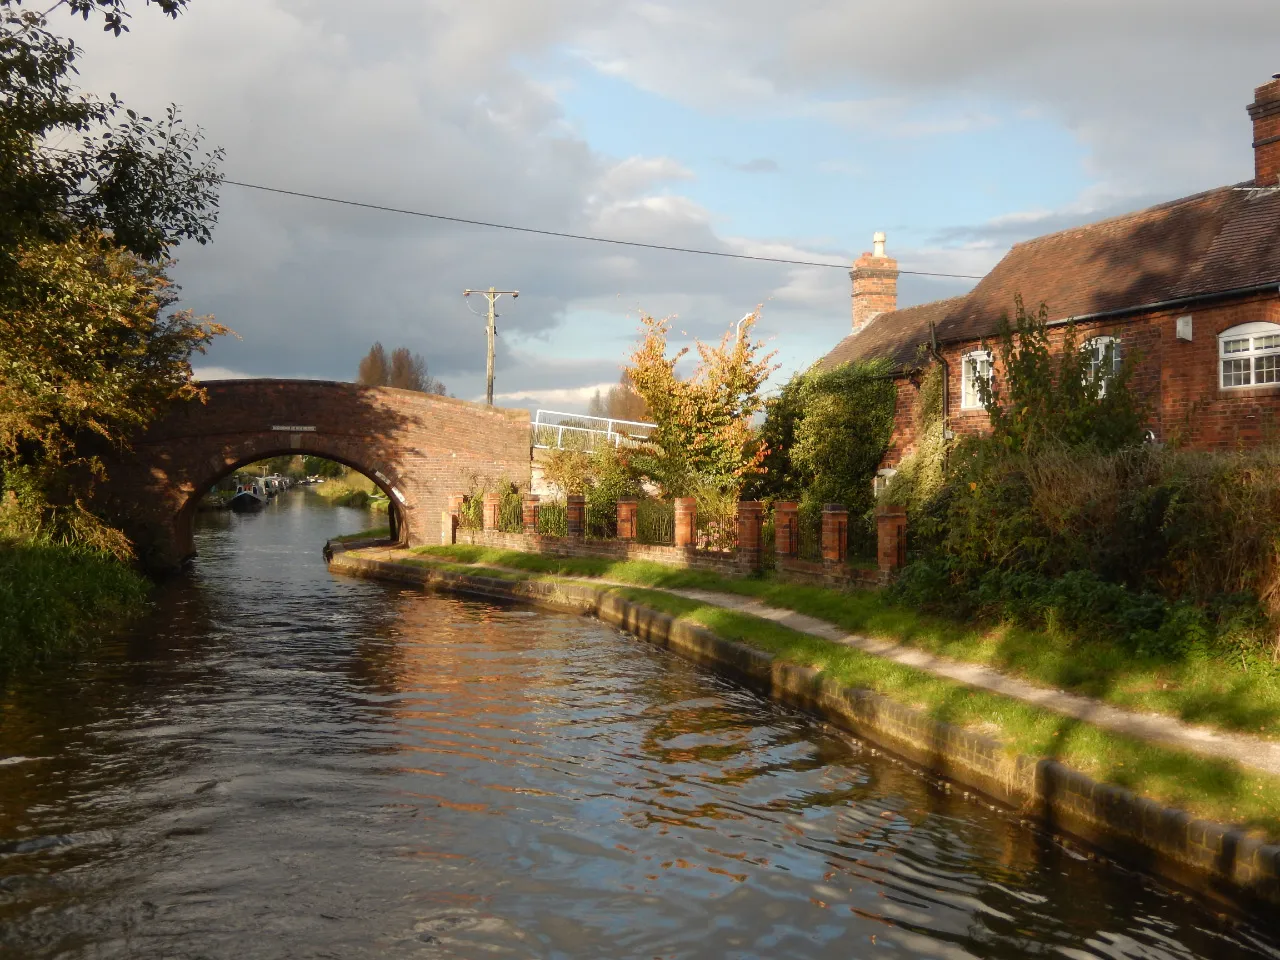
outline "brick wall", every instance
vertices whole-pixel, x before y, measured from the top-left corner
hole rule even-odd
[[[208,401],[177,405],[133,443],[133,449],[108,465],[110,482],[94,496],[97,503],[133,539],[146,563],[155,568],[172,567],[192,552],[192,522],[199,499],[219,478],[248,463],[284,454],[312,454],[347,464],[372,478],[401,512],[403,536],[410,545],[439,542],[441,516],[446,510],[449,493],[470,488],[472,476],[505,477],[527,483],[531,466],[528,411],[491,408],[436,395],[326,381],[244,380],[207,383]],[[279,430],[275,427],[303,427],[307,430]]]
[[[1202,307],[1155,311],[1126,318],[1081,323],[1076,327],[1077,344],[1099,335],[1117,338],[1123,355],[1137,358],[1132,384],[1135,393],[1148,404],[1150,428],[1158,441],[1180,443],[1194,449],[1229,450],[1280,439],[1280,385],[1239,389],[1219,388],[1218,334],[1233,326],[1258,321],[1280,323],[1280,296],[1270,293]],[[977,340],[942,347],[948,363],[949,426],[957,437],[984,433],[991,427],[985,409],[961,409],[962,357],[982,346]],[[881,466],[895,467],[916,448],[914,407],[919,390],[912,378],[898,379],[894,432]],[[1177,318],[1190,315],[1194,334],[1190,343],[1176,339]],[[1066,333],[1065,326],[1051,328],[1051,343],[1060,345]],[[1002,376],[997,357],[996,378]]]

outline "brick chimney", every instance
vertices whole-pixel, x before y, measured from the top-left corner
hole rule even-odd
[[[1253,143],[1255,163],[1254,185],[1259,187],[1280,185],[1280,73],[1272,81],[1256,88],[1254,102],[1247,108],[1253,123]]]
[[[895,311],[897,303],[897,281],[899,274],[897,261],[885,254],[885,234],[877,231],[873,237],[873,253],[864,252],[855,262],[850,272],[852,283],[852,331],[856,335],[881,313]]]

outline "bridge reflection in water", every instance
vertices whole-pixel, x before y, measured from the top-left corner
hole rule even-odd
[[[1000,812],[956,797],[905,767],[827,732],[817,722],[586,618],[445,598],[328,573],[318,553],[325,538],[365,528],[371,518],[296,489],[256,515],[202,514],[194,570],[164,587],[153,619],[82,667],[12,685],[0,705],[0,822],[0,955],[20,957],[663,957],[1125,957],[1229,960],[1277,956],[1278,942],[1223,924],[1209,911],[1131,874],[1073,856]]]

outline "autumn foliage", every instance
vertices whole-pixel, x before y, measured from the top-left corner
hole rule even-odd
[[[745,478],[760,473],[767,450],[751,420],[763,407],[760,388],[776,367],[772,362],[774,353],[763,354],[764,343],[749,336],[759,316],[758,309],[725,333],[718,345],[695,342],[699,362],[689,377],[680,377],[676,367],[691,348],[685,347],[668,356],[669,319],[641,318],[641,338],[626,372],[633,387],[646,404],[657,429],[649,437],[659,450],[655,456],[639,460],[644,470],[670,496],[690,495],[708,487],[723,491],[737,491]]]

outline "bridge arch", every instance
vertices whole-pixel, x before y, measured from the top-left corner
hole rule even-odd
[[[175,567],[193,554],[193,520],[200,497],[223,477],[246,464],[282,455],[313,455],[343,463],[368,476],[396,504],[401,541],[409,545],[439,542],[441,517],[451,493],[468,488],[473,477],[506,477],[527,483],[530,471],[530,431],[527,411],[492,408],[450,398],[404,390],[325,381],[245,380],[206,382],[207,401],[179,404],[135,440],[130,450],[108,465],[108,482],[96,496],[107,513],[131,537],[149,568]]]

